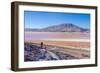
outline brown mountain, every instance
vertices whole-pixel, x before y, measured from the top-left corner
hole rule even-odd
[[[29,31],[42,32],[90,32],[90,30],[85,28],[80,27],[70,23],[65,23],[63,24],[62,24],[51,26],[45,28],[39,29],[32,29],[26,28],[25,31]]]

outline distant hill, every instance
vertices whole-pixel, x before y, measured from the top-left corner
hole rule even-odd
[[[51,26],[45,28],[39,29],[35,29],[25,28],[25,31],[29,31],[40,32],[90,32],[90,30],[85,28],[80,27],[70,23],[65,23],[63,24],[62,24]]]

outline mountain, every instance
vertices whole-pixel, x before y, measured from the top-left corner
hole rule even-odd
[[[80,27],[70,23],[63,23],[65,24],[61,24],[47,27],[40,29],[33,29],[25,28],[25,31],[29,31],[42,32],[90,32],[90,30],[85,28]]]

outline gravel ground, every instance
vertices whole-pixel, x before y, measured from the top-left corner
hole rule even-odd
[[[24,48],[24,60],[25,62],[30,61],[43,61],[56,60],[62,60],[73,59],[77,59],[77,57],[71,55],[66,53],[64,53],[58,50],[57,49],[62,49],[60,47],[56,47],[56,48],[55,50],[55,47],[51,47],[47,46],[46,48],[46,46],[42,48],[41,49],[41,45],[38,45],[29,43],[25,43]],[[48,50],[48,48],[51,48],[52,50]],[[53,49],[53,48],[54,48],[54,49]]]

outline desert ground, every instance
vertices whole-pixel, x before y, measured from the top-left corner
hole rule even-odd
[[[65,60],[69,59],[67,60],[72,59],[83,59],[90,58],[90,35],[89,33],[73,32],[25,32],[25,56],[24,54],[25,58],[25,61],[33,61],[48,60]],[[42,48],[41,45],[41,41],[42,43]],[[39,56],[41,55],[42,57]],[[31,50],[28,50],[29,49]]]

